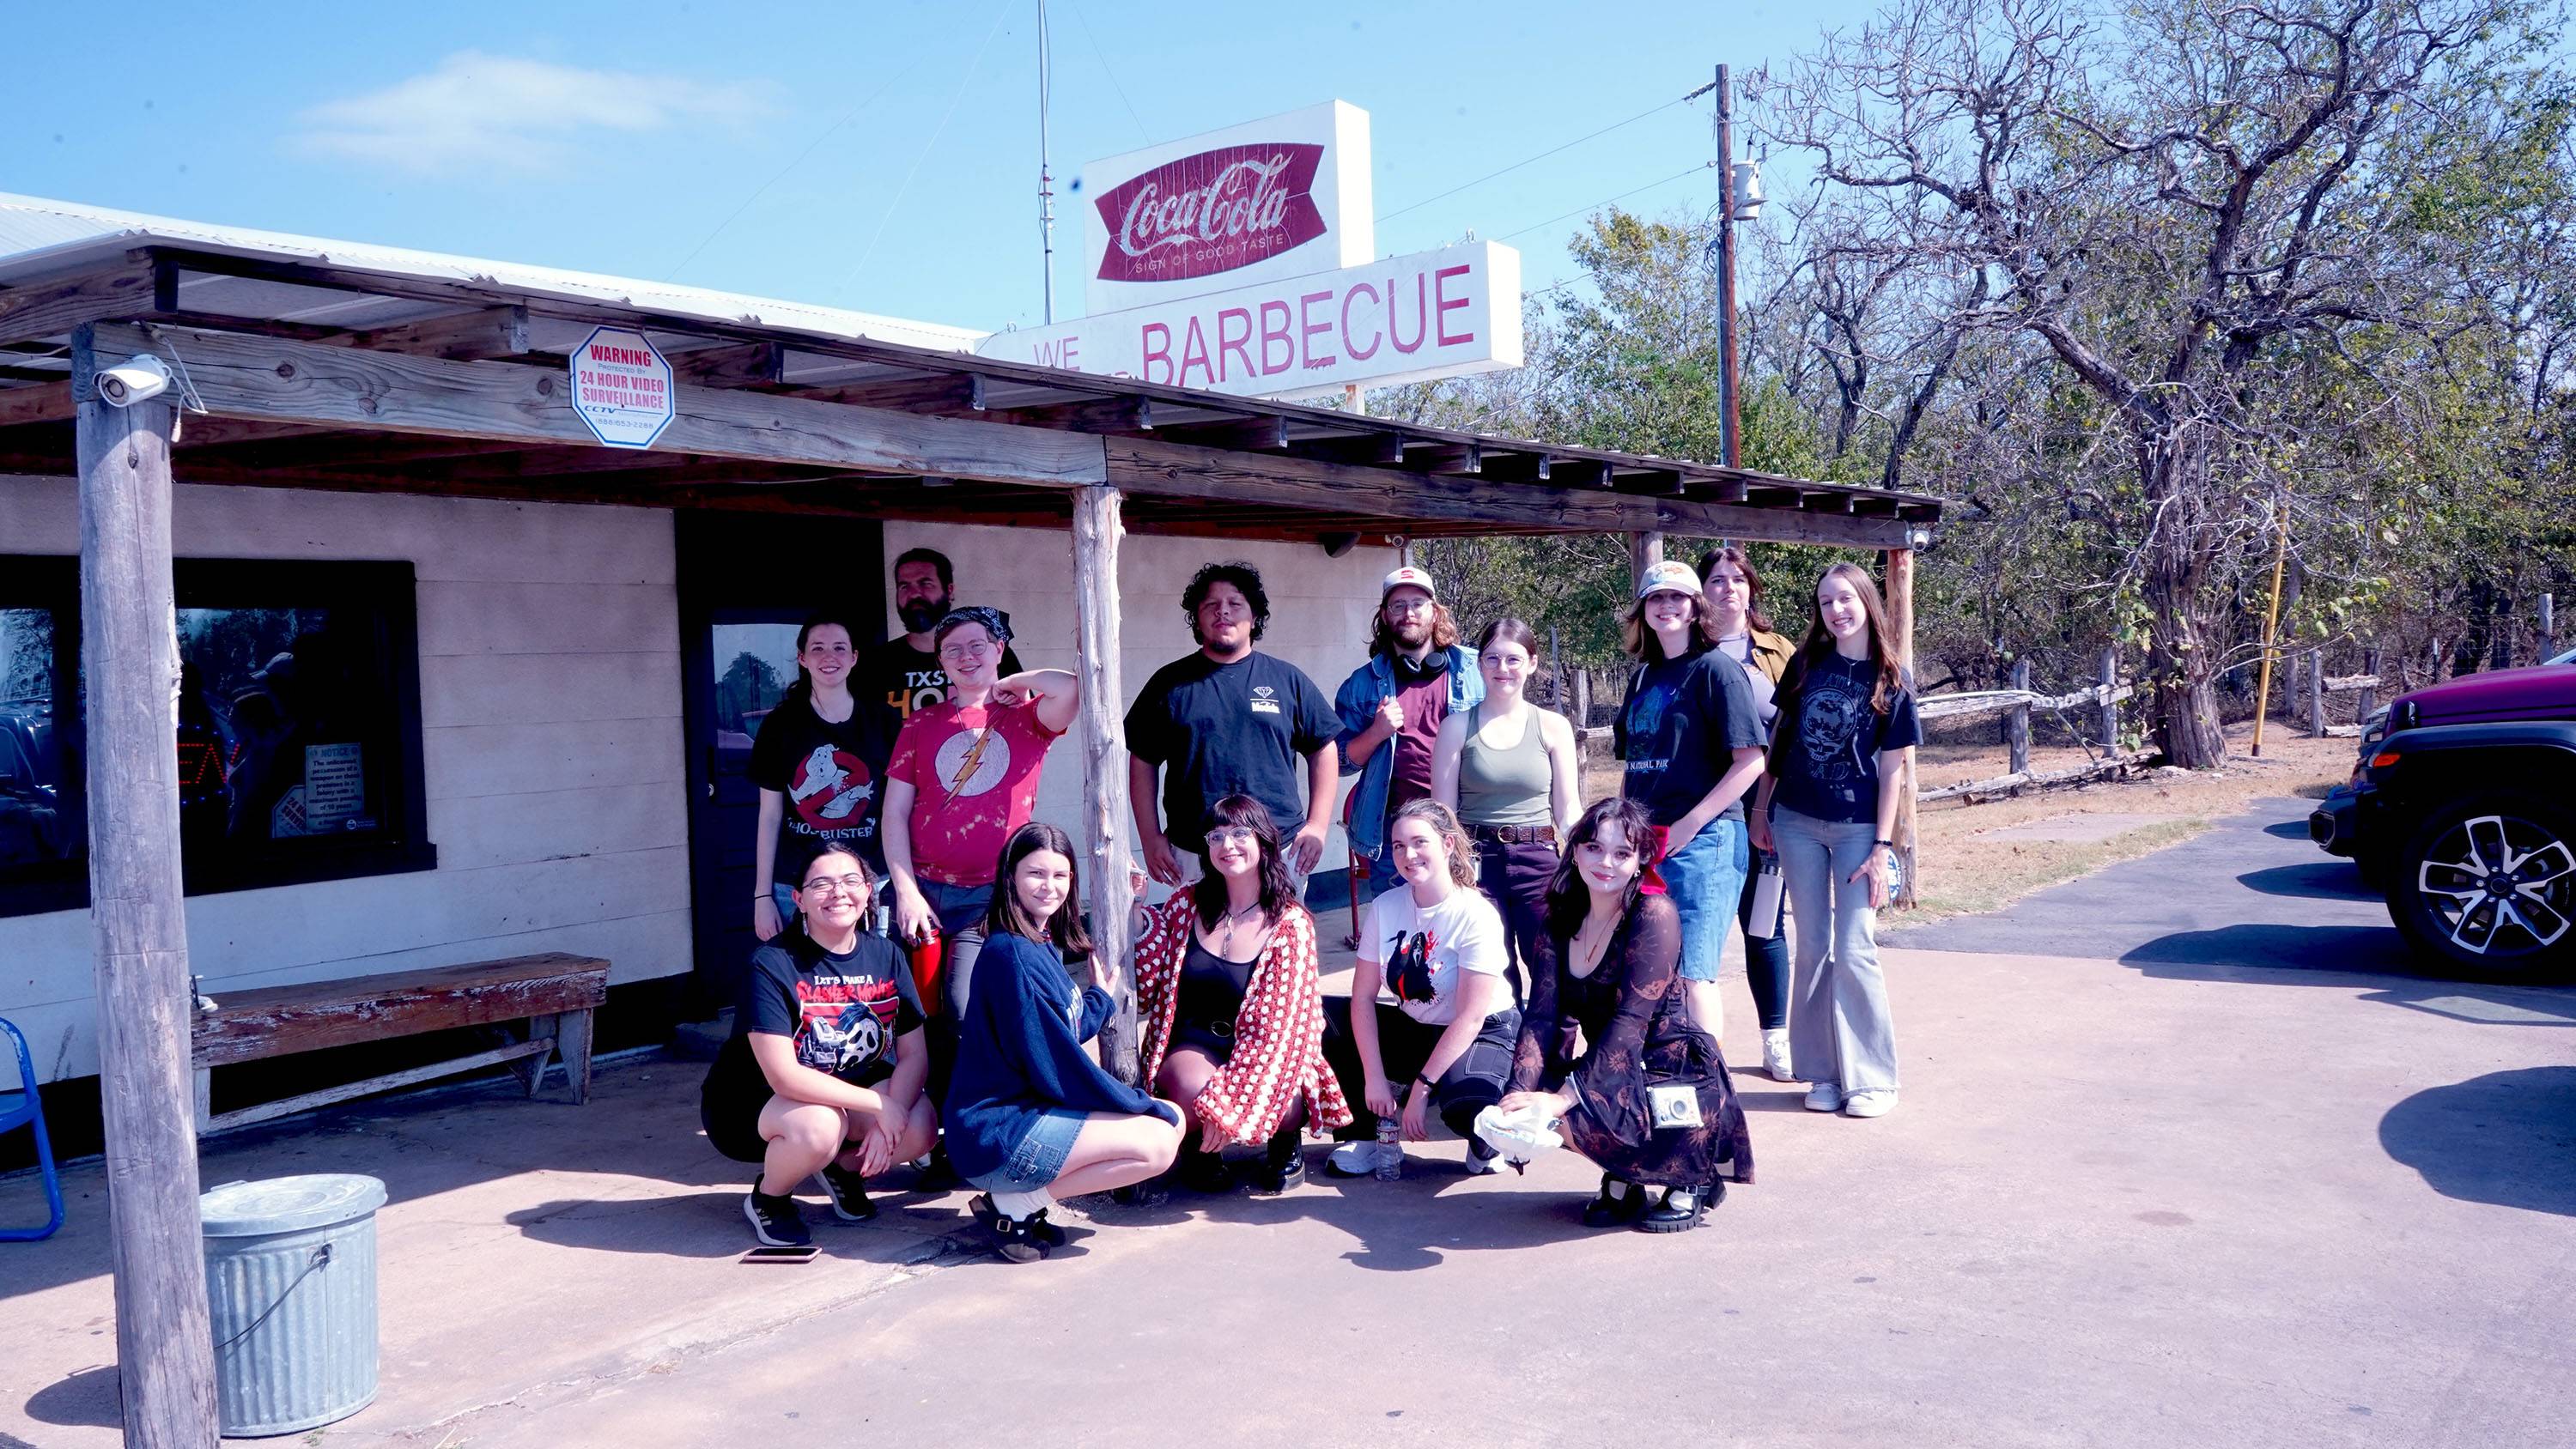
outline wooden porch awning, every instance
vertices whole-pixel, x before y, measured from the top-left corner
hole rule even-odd
[[[1007,362],[832,332],[803,317],[718,316],[529,286],[522,280],[156,244],[98,249],[0,289],[0,474],[74,472],[69,342],[73,328],[94,323],[102,358],[152,351],[184,374],[204,412],[184,416],[173,469],[180,481],[1067,527],[1077,485],[1117,484],[1129,531],[1275,539],[1569,532],[1660,532],[1893,549],[1925,543],[1942,507],[1937,497],[1791,479],[1697,463],[1465,433],[1348,413]],[[643,330],[673,363],[679,416],[648,451],[599,447],[568,404],[564,358],[599,324]]]

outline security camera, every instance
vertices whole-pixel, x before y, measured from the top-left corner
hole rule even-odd
[[[169,388],[172,377],[167,365],[155,355],[142,353],[121,364],[99,371],[94,381],[98,397],[109,405],[124,408],[159,395]]]

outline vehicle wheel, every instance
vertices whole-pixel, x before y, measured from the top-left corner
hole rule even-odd
[[[2386,898],[2393,922],[2415,950],[2463,975],[2512,981],[2563,980],[2576,970],[2576,814],[2555,802],[2511,793],[2487,793],[2444,805],[2423,818],[2409,834],[2404,848],[2387,861]]]

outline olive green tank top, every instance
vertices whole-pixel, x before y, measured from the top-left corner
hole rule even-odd
[[[1536,709],[1532,710],[1519,743],[1507,748],[1490,748],[1481,742],[1481,703],[1473,709],[1467,722],[1467,737],[1460,756],[1457,789],[1460,820],[1467,825],[1544,826],[1551,823],[1552,770]]]

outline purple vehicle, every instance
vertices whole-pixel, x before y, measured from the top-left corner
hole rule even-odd
[[[2538,666],[2466,676],[2402,696],[2366,725],[2355,773],[2310,816],[2310,836],[2331,854],[2353,858],[2385,899],[2393,922],[2417,952],[2463,975],[2522,981],[2565,980],[2576,975],[2576,650]]]

